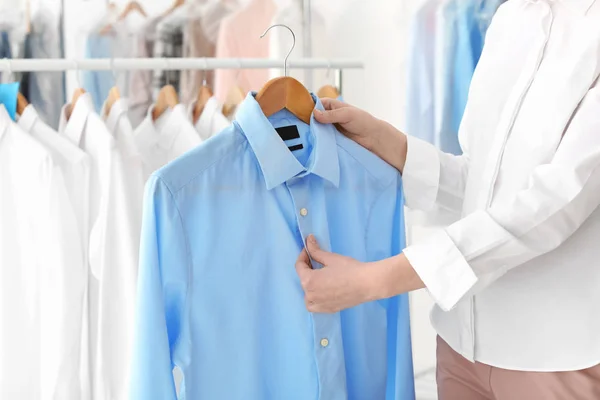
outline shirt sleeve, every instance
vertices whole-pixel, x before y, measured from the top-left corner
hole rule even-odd
[[[133,356],[131,373],[130,400],[160,399],[167,400],[177,400],[176,392],[173,376],[173,369],[176,363],[173,356],[182,332],[189,267],[188,247],[183,228],[181,217],[171,191],[159,177],[152,175],[146,186],[144,203],[137,296],[137,307]]]
[[[442,230],[424,242],[407,248],[405,254],[437,303],[443,310],[449,310],[458,303],[479,279],[487,285],[510,269],[555,249],[562,244],[581,226],[600,203],[600,112],[600,87],[595,87],[588,92],[570,123],[552,160],[535,168],[530,176],[528,187],[520,191],[511,199],[494,205],[487,209],[477,211]]]
[[[461,213],[468,172],[468,156],[466,152],[459,156],[442,152],[430,143],[412,136],[408,136],[407,157],[403,173],[403,180],[406,204],[409,208],[427,211],[432,211],[436,205],[454,213]]]

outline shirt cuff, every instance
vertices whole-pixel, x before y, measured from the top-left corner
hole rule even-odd
[[[436,202],[439,188],[440,172],[440,164],[439,151],[432,145],[420,139],[413,137],[407,135],[407,157],[403,171],[402,178],[406,205],[410,208],[427,211],[432,209]]]
[[[477,277],[462,254],[445,231],[441,230],[435,233],[425,241],[407,247],[403,252],[427,288],[434,300],[442,310],[447,311],[451,310],[473,286],[478,281]]]

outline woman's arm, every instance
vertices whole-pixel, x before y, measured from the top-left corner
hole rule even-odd
[[[322,112],[315,110],[315,118],[322,123],[334,123],[343,134],[374,153],[398,170],[403,176],[403,184],[407,207],[427,211],[433,208],[436,204],[455,213],[460,213],[468,170],[468,159],[466,155],[459,156],[443,153],[427,142],[404,134],[385,121],[379,120],[367,112],[337,100],[329,99],[322,99],[326,111]]]
[[[599,86],[589,91],[572,120],[552,160],[535,168],[529,178],[529,186],[518,192],[514,198],[473,213],[444,229],[423,242],[410,246],[400,255],[374,263],[363,263],[319,250],[309,240],[308,249],[313,257],[315,252],[325,268],[315,271],[308,269],[301,255],[297,265],[311,308],[325,310],[338,310],[369,300],[382,298],[406,292],[425,285],[438,305],[445,310],[453,308],[471,289],[480,280],[479,288],[488,285],[501,275],[496,272],[505,272],[551,251],[564,243],[600,205],[600,91]],[[350,267],[345,274],[343,269],[328,268],[339,263]],[[349,286],[355,293],[345,290]]]

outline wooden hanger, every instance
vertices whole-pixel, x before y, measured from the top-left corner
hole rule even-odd
[[[152,114],[153,121],[156,121],[167,109],[171,109],[175,107],[179,102],[177,93],[175,89],[172,85],[165,85],[159,92]]]
[[[184,5],[185,4],[185,0],[174,0],[174,2],[171,7],[166,10],[162,15],[163,18],[170,14],[178,8]]]
[[[286,28],[291,32],[293,39],[293,44],[284,61],[284,77],[276,78],[271,80],[265,84],[255,97],[261,108],[264,114],[268,117],[285,108],[306,124],[310,124],[311,115],[315,106],[315,103],[310,93],[300,82],[293,78],[287,76],[287,62],[289,57],[295,46],[295,35],[291,29],[287,26],[282,24],[276,24],[269,27],[261,36],[261,38],[265,36],[271,28],[279,26]]]
[[[108,116],[113,105],[121,98],[119,90],[117,86],[113,86],[109,91],[107,98],[105,102],[105,116]]]
[[[142,6],[136,1],[130,1],[126,6],[119,16],[118,19],[120,21],[126,18],[131,12],[136,11],[140,13],[143,17],[147,17],[147,14]]]
[[[200,88],[198,94],[193,112],[193,119],[194,125],[198,121],[203,111],[208,100],[213,97],[213,93],[211,89],[204,83]]]
[[[227,117],[231,116],[235,111],[238,105],[243,102],[245,98],[245,94],[243,90],[240,86],[236,85],[232,86],[228,92],[226,100],[224,103],[222,110],[223,115]]]
[[[73,95],[70,103],[66,109],[66,116],[67,120],[69,120],[75,107],[78,100],[82,95],[86,93],[84,89],[82,88],[77,88],[73,93]]]
[[[25,109],[29,104],[26,98],[25,97],[22,93],[18,92],[17,97],[17,113],[18,115],[22,115],[25,110]]]
[[[339,96],[339,92],[337,88],[331,85],[323,85],[325,86],[321,87],[317,93],[317,96],[322,99],[323,98],[330,98],[337,99]]]

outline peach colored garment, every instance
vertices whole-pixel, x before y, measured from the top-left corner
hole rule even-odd
[[[437,380],[439,400],[589,400],[600,399],[600,365],[579,371],[556,372],[533,372],[508,370],[494,367],[478,362],[472,363],[453,350],[445,341],[438,336],[437,341]]]
[[[217,42],[216,57],[225,58],[269,58],[269,42],[267,38],[259,39],[260,35],[269,27],[276,11],[276,7],[272,0],[253,0],[247,7],[229,16],[222,21]],[[269,70],[244,70],[238,71],[234,69],[229,70],[223,69],[215,71],[215,94],[220,102],[225,102],[230,88],[236,84],[240,86],[245,93],[251,90],[259,90],[269,80]]]

